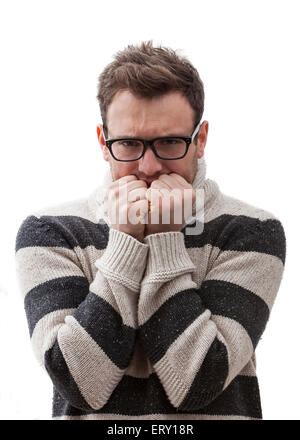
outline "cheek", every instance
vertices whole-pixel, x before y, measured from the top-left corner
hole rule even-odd
[[[168,164],[168,167],[169,173],[173,172],[180,175],[184,176],[185,174],[189,172],[189,161],[185,160],[187,159],[185,158],[182,159],[177,161],[173,161],[173,163]]]
[[[110,161],[110,155],[109,151],[105,146],[102,151],[104,160],[108,162]]]
[[[183,177],[188,183],[192,183],[195,174],[195,170],[197,166],[197,158],[193,157],[189,157],[187,156],[182,159],[178,161],[174,161],[174,165],[167,167],[169,168],[169,172],[173,172]]]
[[[126,163],[118,162],[114,161],[112,165],[114,172],[115,178],[116,180],[122,177],[132,174],[137,174],[137,167],[135,164],[131,163]]]

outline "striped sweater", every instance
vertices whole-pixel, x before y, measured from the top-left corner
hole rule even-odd
[[[178,232],[166,232],[147,236],[142,244],[131,236],[110,228],[102,189],[112,180],[108,172],[102,184],[87,197],[31,213],[21,222],[16,239],[16,267],[18,281],[23,297],[33,350],[40,364],[51,378],[53,385],[53,419],[262,419],[262,414],[256,368],[255,350],[264,330],[282,278],[286,249],[285,233],[281,223],[273,214],[221,193],[217,183],[206,177],[206,166],[203,158],[198,161],[198,171],[192,184],[194,189],[202,189],[204,194],[204,213],[201,234],[191,235],[186,233],[187,224]],[[200,220],[195,215],[194,225]]]

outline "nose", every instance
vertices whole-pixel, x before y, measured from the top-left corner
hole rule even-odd
[[[147,146],[144,156],[137,162],[139,162],[138,166],[141,173],[142,174],[144,174],[148,176],[158,175],[161,171],[163,168],[163,166],[160,159],[156,157],[150,146]]]

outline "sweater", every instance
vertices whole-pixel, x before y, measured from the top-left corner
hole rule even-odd
[[[112,180],[108,170],[100,185],[85,197],[32,212],[22,221],[16,236],[16,271],[25,309],[33,351],[41,366],[49,376],[53,385],[52,419],[190,419],[263,419],[256,368],[255,350],[264,330],[282,279],[286,252],[286,240],[282,223],[273,214],[222,193],[217,182],[207,178],[205,160],[201,157],[192,187],[204,193],[204,208],[199,218],[194,206],[192,223],[186,223],[180,232],[167,232],[148,235],[142,243],[129,235],[111,228],[102,191]],[[202,233],[192,234],[186,230],[198,224]]]

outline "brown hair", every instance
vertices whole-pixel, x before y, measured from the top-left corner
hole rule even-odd
[[[198,123],[202,117],[204,109],[204,88],[198,72],[186,57],[180,56],[172,49],[160,46],[154,48],[152,41],[143,42],[138,46],[129,45],[123,50],[116,53],[114,57],[114,61],[107,65],[99,77],[97,98],[99,103],[102,120],[104,128],[107,134],[107,113],[108,107],[116,93],[122,90],[128,90],[136,96],[146,98],[150,98],[162,95],[171,91],[179,91],[186,97],[194,111],[195,116],[194,120],[194,124]]]

